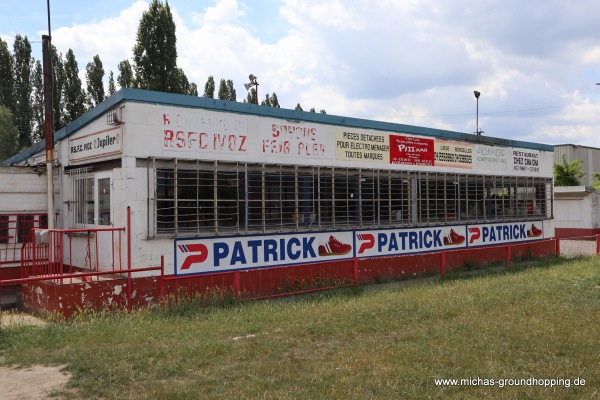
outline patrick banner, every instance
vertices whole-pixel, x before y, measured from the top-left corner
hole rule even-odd
[[[544,238],[543,221],[536,221],[487,224],[456,225],[432,227],[350,231],[310,232],[291,234],[255,235],[223,237],[178,239],[174,240],[174,262],[176,275],[189,275],[290,265],[349,259],[409,254],[539,240]]]

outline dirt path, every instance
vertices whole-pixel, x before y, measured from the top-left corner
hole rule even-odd
[[[53,391],[63,390],[71,375],[61,372],[64,366],[45,367],[45,366],[36,365],[30,367],[22,368],[0,367],[0,399],[5,400],[14,400],[47,399]],[[46,322],[30,315],[18,312],[2,312],[0,315],[0,329],[4,329],[11,326],[30,325],[43,326]]]
[[[33,366],[25,368],[16,368],[0,367],[0,399],[7,400],[16,400],[47,399],[53,391],[63,390],[70,377],[69,375],[60,371],[64,366],[49,367],[39,366]]]

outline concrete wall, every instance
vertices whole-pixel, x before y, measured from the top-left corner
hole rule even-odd
[[[43,212],[47,210],[46,177],[44,173],[40,175],[36,173],[34,167],[22,166],[18,166],[4,167],[0,166],[0,213],[19,213],[36,211]]]
[[[556,237],[562,238],[600,234],[600,191],[586,186],[575,186],[571,187],[554,187],[554,202],[555,210],[554,214],[555,232]]]

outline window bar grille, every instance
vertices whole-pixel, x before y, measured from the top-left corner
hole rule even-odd
[[[300,211],[299,200],[299,192],[298,165],[296,164],[294,168],[294,189],[295,199],[294,197],[295,211],[294,217],[295,221],[295,228],[297,232],[299,229],[299,215]]]
[[[218,162],[216,159],[213,163],[213,223],[215,235],[219,235],[219,230],[218,225],[219,221],[218,206]]]
[[[178,160],[176,157],[174,160],[174,180],[173,189],[174,195],[173,193],[174,199],[174,227],[175,235],[177,238],[179,231],[178,227],[179,223],[179,218],[178,214],[179,210],[178,203],[178,194],[179,188],[178,173]]]

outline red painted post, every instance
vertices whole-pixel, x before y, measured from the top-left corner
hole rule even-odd
[[[440,274],[443,278],[445,276],[446,264],[446,253],[443,249],[440,254]]]
[[[511,245],[507,245],[506,248],[506,267],[510,267],[511,263]]]
[[[556,247],[555,245],[556,252],[556,256],[559,257],[560,255],[560,239],[558,238],[554,239],[556,240]]]
[[[600,234],[597,234],[596,237],[596,253],[597,255],[600,254]]]
[[[234,294],[236,298],[239,298],[240,296],[240,272],[236,270],[234,273]]]
[[[126,218],[127,224],[127,267],[128,271],[127,288],[127,307],[128,311],[131,311],[132,304],[131,303],[131,292],[132,288],[131,287],[132,283],[131,274],[131,210],[129,205],[127,208],[127,220]]]
[[[164,307],[165,284],[164,265],[164,255],[161,255],[161,268],[160,273],[161,271],[160,282],[160,299],[161,307]]]
[[[359,258],[355,257],[353,259],[353,280],[354,286],[358,286],[359,279],[358,274],[358,259]]]

